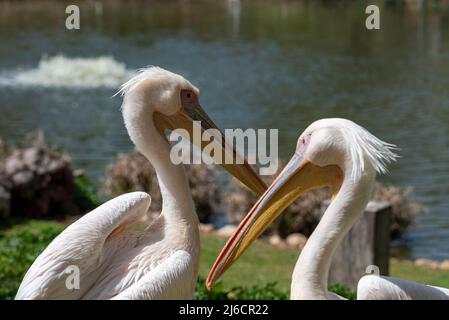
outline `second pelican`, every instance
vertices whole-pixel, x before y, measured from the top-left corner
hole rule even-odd
[[[376,173],[385,173],[387,164],[395,160],[394,145],[381,141],[365,129],[351,121],[344,119],[322,119],[311,124],[301,135],[298,141],[295,154],[285,168],[250,211],[228,241],[215,262],[205,283],[210,288],[217,280],[243,253],[251,244],[280,213],[301,195],[315,188],[330,187],[334,198],[318,225],[308,240],[300,255],[293,272],[291,287],[291,299],[341,299],[342,297],[328,291],[328,274],[334,252],[339,243],[362,213],[371,196],[375,182]]]

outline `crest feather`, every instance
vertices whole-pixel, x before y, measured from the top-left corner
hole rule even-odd
[[[137,71],[136,75],[123,84],[121,86],[119,90],[113,95],[116,96],[118,95],[122,96],[126,95],[126,94],[135,88],[138,84],[144,80],[149,79],[166,74],[169,72],[159,67],[155,66],[147,66],[149,67],[142,68]]]
[[[359,178],[366,166],[365,161],[369,161],[378,174],[384,174],[388,172],[387,165],[395,161],[399,156],[394,152],[399,149],[396,145],[385,142],[376,137],[367,130],[351,121],[348,121],[342,130],[347,140],[349,150],[353,164],[351,175],[353,179]]]

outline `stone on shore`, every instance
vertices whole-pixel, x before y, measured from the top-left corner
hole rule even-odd
[[[442,261],[439,265],[439,269],[444,270],[449,270],[449,260],[446,260]]]
[[[273,246],[277,248],[278,248],[282,249],[287,247],[286,243],[285,242],[278,234],[274,234],[268,237],[268,243]]]
[[[221,228],[216,231],[216,235],[223,237],[230,237],[234,232],[237,228],[237,226],[233,225],[225,225],[225,226]]]
[[[210,234],[214,232],[214,226],[211,224],[206,224],[200,223],[199,228],[200,231],[207,234]]]
[[[286,242],[287,246],[293,249],[300,250],[303,248],[307,240],[307,239],[303,234],[299,233],[293,233],[288,236],[287,235]]]
[[[421,267],[425,267],[433,269],[437,269],[439,268],[439,264],[436,262],[428,259],[424,259],[423,258],[415,260],[414,264],[417,266]]]

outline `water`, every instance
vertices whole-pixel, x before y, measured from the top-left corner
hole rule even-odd
[[[113,96],[119,84],[133,71],[145,65],[158,65],[184,75],[201,89],[201,102],[221,128],[249,127],[280,128],[280,153],[286,160],[293,151],[297,136],[311,121],[326,117],[347,117],[364,126],[381,138],[401,147],[399,162],[391,167],[391,174],[380,178],[380,182],[415,187],[414,198],[428,207],[429,213],[420,216],[420,224],[406,236],[406,244],[411,247],[411,258],[423,257],[441,260],[449,257],[449,8],[429,2],[409,1],[407,6],[390,1],[378,1],[381,11],[381,31],[367,31],[364,27],[366,2],[322,1],[277,2],[273,1],[166,2],[121,1],[81,2],[81,31],[69,31],[64,28],[65,8],[61,1],[0,2],[0,136],[11,142],[20,141],[27,132],[43,129],[49,142],[60,146],[72,155],[77,167],[85,168],[89,176],[99,180],[104,174],[104,166],[119,152],[129,152],[131,144],[126,134],[119,111],[121,99]],[[103,69],[91,59],[103,59]],[[72,81],[63,71],[70,70]]]
[[[127,80],[132,76],[133,72],[127,70],[125,64],[118,62],[111,57],[103,56],[92,58],[70,58],[63,55],[59,55],[52,57],[46,57],[41,60],[36,68],[28,70],[5,71],[0,78],[0,85],[6,87],[52,87],[61,88],[65,87],[76,88],[91,88],[102,87],[115,88]]]

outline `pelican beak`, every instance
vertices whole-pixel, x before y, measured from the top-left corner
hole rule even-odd
[[[267,185],[263,181],[249,164],[245,158],[238,154],[233,144],[229,144],[224,135],[221,131],[209,117],[198,102],[197,98],[188,100],[185,95],[182,89],[181,96],[182,109],[173,115],[168,116],[158,112],[154,113],[155,123],[162,135],[165,129],[175,130],[176,129],[184,129],[189,140],[203,151],[205,147],[211,144],[216,144],[217,148],[213,150],[221,150],[221,155],[213,154],[214,159],[221,158],[220,164],[223,168],[258,195],[261,195],[267,189]],[[195,131],[200,132],[201,138],[206,130],[209,135],[210,141],[203,141],[203,139],[194,139],[195,135]],[[234,159],[231,161],[226,161],[226,159]]]
[[[242,221],[221,251],[212,268],[206,281],[207,288],[211,288],[225,271],[233,264],[267,227],[271,223],[293,202],[299,197],[305,193],[313,189],[326,186],[330,186],[334,194],[339,190],[342,179],[342,171],[338,166],[334,165],[322,167],[317,166],[306,160],[301,156],[295,154],[277,178],[261,197]]]

